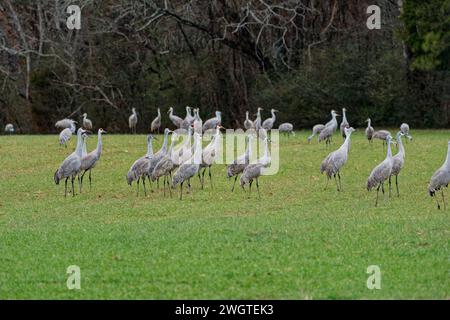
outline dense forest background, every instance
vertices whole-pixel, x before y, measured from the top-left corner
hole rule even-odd
[[[87,112],[95,124],[116,132],[125,132],[132,106],[136,108],[140,117],[138,131],[147,132],[159,106],[162,112],[164,125],[170,125],[165,112],[173,105],[176,114],[184,117],[186,105],[200,108],[203,120],[211,117],[215,110],[222,110],[224,125],[231,127],[241,127],[247,109],[254,113],[257,107],[265,108],[264,117],[268,117],[270,108],[280,109],[279,120],[292,122],[296,128],[304,128],[327,121],[330,109],[347,108],[350,124],[363,127],[365,118],[372,117],[374,126],[397,126],[405,120],[413,127],[446,127],[450,122],[450,0],[296,0],[142,0],[138,1],[126,0],[1,0],[0,5],[0,126],[11,122],[23,133],[55,132],[54,123],[61,118],[70,117],[79,120],[82,113]],[[81,7],[81,30],[69,30],[66,25],[68,14],[65,9],[73,3]],[[369,30],[366,24],[369,15],[366,11],[369,4],[381,7],[381,29]]]

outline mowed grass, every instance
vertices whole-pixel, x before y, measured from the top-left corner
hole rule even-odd
[[[427,195],[427,185],[432,173],[444,162],[450,131],[413,131],[414,141],[406,145],[406,164],[399,178],[401,197],[381,198],[379,208],[374,208],[375,192],[366,192],[365,183],[371,169],[386,157],[381,142],[377,140],[371,147],[364,138],[362,129],[353,134],[349,160],[342,172],[343,192],[336,192],[334,180],[325,191],[325,177],[318,172],[322,159],[341,144],[341,137],[336,135],[329,151],[315,141],[309,145],[305,140],[309,132],[298,132],[294,138],[282,137],[280,142],[280,169],[278,175],[260,178],[262,198],[258,199],[255,191],[249,199],[239,187],[231,194],[232,181],[225,179],[225,165],[213,166],[214,190],[206,179],[206,190],[199,190],[198,179],[193,180],[194,195],[186,194],[182,202],[178,198],[178,188],[172,199],[163,197],[162,189],[138,198],[125,182],[125,175],[132,163],[146,152],[146,139],[144,135],[108,135],[104,137],[104,152],[100,163],[93,173],[93,188],[90,192],[86,181],[84,194],[64,199],[64,185],[54,186],[53,173],[75,145],[75,136],[67,150],[58,147],[57,136],[0,136],[0,299],[9,299],[337,299],[380,299],[449,298],[449,253],[450,209],[437,211],[434,200]],[[381,290],[369,290],[366,285],[368,265],[379,265],[382,273]],[[68,290],[66,268],[74,264],[81,268],[81,290]],[[89,149],[95,148],[95,138],[89,140]],[[163,140],[154,142],[156,151]]]

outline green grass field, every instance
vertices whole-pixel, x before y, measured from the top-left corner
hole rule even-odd
[[[319,174],[320,163],[328,152],[323,145],[307,144],[306,137],[309,132],[299,132],[292,138],[281,137],[281,166],[278,175],[260,178],[262,197],[260,201],[255,192],[249,200],[239,187],[231,194],[232,181],[225,179],[225,166],[213,166],[214,191],[207,182],[205,190],[199,190],[198,179],[193,180],[194,195],[185,194],[183,201],[178,200],[178,191],[172,199],[163,197],[162,189],[139,199],[126,183],[125,176],[132,162],[146,152],[145,136],[106,135],[104,139],[104,154],[93,174],[93,188],[74,198],[64,198],[64,185],[54,186],[53,173],[75,144],[75,136],[67,150],[60,148],[56,136],[0,136],[0,299],[292,299],[379,299],[450,298],[449,261],[450,209],[438,211],[434,201],[427,193],[427,184],[432,174],[443,162],[447,151],[448,131],[413,131],[414,142],[406,145],[406,164],[399,179],[401,196],[382,199],[378,208],[374,207],[375,193],[366,192],[365,183],[372,168],[385,157],[381,141],[369,146],[363,135],[363,129],[353,134],[349,160],[342,173],[344,191],[338,194],[333,181],[325,191],[325,177]],[[381,290],[369,290],[366,286],[368,265],[379,265],[382,273]],[[66,269],[70,264],[81,267],[81,290],[68,290]],[[336,135],[331,149],[336,149],[342,140]],[[90,140],[89,150],[94,148],[95,138]],[[162,143],[160,138],[155,149]]]

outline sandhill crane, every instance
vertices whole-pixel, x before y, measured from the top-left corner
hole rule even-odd
[[[200,134],[202,134],[202,129],[203,125],[202,120],[200,117],[199,113],[199,109],[197,108],[195,109],[194,110],[194,119],[193,124],[194,132],[196,132]]]
[[[343,108],[342,111],[342,121],[340,125],[340,131],[344,139],[346,139],[346,137],[345,128],[349,128],[350,126],[347,120],[346,115],[346,108]]]
[[[5,126],[5,133],[7,134],[11,134],[9,135],[13,134],[15,130],[13,124],[9,123]]]
[[[244,170],[241,176],[240,181],[240,185],[245,192],[244,184],[249,183],[249,193],[251,193],[251,187],[254,179],[256,183],[258,194],[260,198],[259,185],[259,177],[264,174],[264,170],[270,165],[271,159],[268,144],[268,139],[267,137],[263,140],[265,144],[265,154],[261,158],[257,160],[257,163],[253,164],[249,164]]]
[[[274,124],[276,120],[276,116],[275,113],[279,111],[275,109],[271,109],[271,118],[266,119],[262,124],[262,127],[266,130],[270,130],[272,129]]]
[[[91,153],[85,154],[87,150],[83,150],[82,154],[80,171],[84,171],[81,175],[80,184],[80,194],[81,190],[84,176],[89,170],[89,184],[91,190],[92,182],[92,170],[96,165],[100,159],[102,152],[102,146],[103,148],[102,139],[102,134],[106,134],[107,132],[101,128],[98,131],[98,140],[97,147]],[[86,145],[84,142],[84,149]]]
[[[372,139],[378,139],[383,141],[383,149],[386,143],[387,145],[387,137],[392,135],[390,133],[390,132],[386,130],[377,130],[379,131],[375,131],[372,136]]]
[[[261,119],[261,112],[263,109],[259,107],[257,109],[256,118],[253,123],[254,124],[254,128],[258,133],[261,128],[262,128]]]
[[[346,164],[348,158],[348,154],[350,147],[350,139],[351,135],[355,130],[351,127],[349,128],[344,128],[344,133],[345,131],[346,138],[344,142],[340,148],[335,151],[331,152],[323,161],[320,168],[320,173],[326,172],[327,178],[327,185],[332,176],[333,176],[336,182],[337,187],[337,191],[342,191],[342,187],[340,173],[341,168]],[[336,179],[336,174],[340,182]]]
[[[86,133],[85,129],[79,128],[77,134],[77,146],[74,152],[67,157],[56,171],[54,175],[54,180],[56,185],[59,185],[60,181],[65,178],[65,197],[67,197],[67,182],[70,176],[71,177],[72,189],[72,195],[75,196],[75,192],[74,183],[75,177],[79,174],[81,166],[82,149],[83,141],[83,137]]]
[[[72,128],[66,128],[60,132],[59,137],[59,142],[62,147],[64,145],[67,149],[67,143],[75,132],[75,127],[70,127]]]
[[[167,153],[168,135],[173,132],[169,129],[167,127],[164,131],[164,137],[163,144],[161,148],[158,152],[154,154],[151,160],[150,165],[148,169],[148,178],[150,179],[151,176],[154,169],[157,164]],[[158,185],[159,187],[159,183],[158,181]]]
[[[249,111],[246,111],[246,118],[244,122],[244,126],[246,130],[249,130],[254,128],[254,124],[252,120],[249,119]]]
[[[65,119],[60,120],[55,123],[55,127],[59,129],[63,129],[70,128],[74,133],[76,130],[76,126],[74,125],[78,123],[77,122],[71,119],[69,119],[65,118]]]
[[[289,136],[288,137],[292,134],[293,135],[295,135],[295,132],[293,130],[293,125],[290,123],[281,123],[278,129],[280,133],[285,133]]]
[[[181,125],[183,121],[183,119],[173,114],[173,107],[170,107],[168,112],[169,116],[169,118],[175,126],[177,128],[181,128]]]
[[[81,116],[83,117],[82,125],[83,123],[83,128],[87,130],[92,130],[93,127],[92,122],[91,120],[87,118],[87,113],[85,113]]]
[[[325,128],[325,125],[321,124],[317,124],[315,126],[314,124],[312,131],[312,133],[307,139],[309,143],[315,135],[319,135],[321,131]]]
[[[164,177],[164,197],[166,193],[166,183],[168,186],[171,197],[172,195],[170,183],[169,177],[172,175],[172,171],[176,168],[176,164],[173,160],[173,153],[174,143],[177,139],[177,135],[174,131],[172,134],[171,144],[168,153],[167,152],[156,165],[153,170],[151,177],[151,179],[153,182],[160,179],[162,177]]]
[[[331,112],[332,118],[325,126],[322,130],[319,135],[319,142],[325,140],[327,145],[331,143],[332,136],[333,134],[336,130],[338,126],[337,122],[336,117],[339,116],[336,112],[337,111],[332,110]]]
[[[227,168],[227,178],[229,179],[234,176],[235,176],[234,182],[231,191],[232,193],[234,190],[235,186],[238,176],[243,172],[246,167],[250,162],[250,158],[252,154],[252,145],[253,135],[249,133],[246,137],[247,143],[247,147],[244,153],[236,159]]]
[[[443,206],[445,211],[446,207],[443,187],[448,187],[450,181],[450,141],[448,141],[448,147],[446,159],[443,165],[437,170],[435,172],[431,178],[428,188],[428,191],[431,197],[435,197],[436,195],[437,208],[441,210],[441,206],[437,198],[436,193],[437,191],[441,190]]]
[[[412,141],[412,138],[409,133],[410,129],[409,125],[406,123],[402,123],[400,127],[400,131],[407,137],[409,141]]]
[[[398,153],[394,156],[393,157],[393,164],[392,169],[391,176],[389,179],[389,187],[391,191],[391,180],[392,176],[395,176],[395,180],[397,193],[397,196],[399,196],[398,176],[400,172],[404,165],[405,157],[405,150],[402,141],[401,137],[405,134],[400,131],[397,134],[396,138],[398,147]]]
[[[373,136],[374,132],[374,128],[371,125],[371,120],[369,117],[366,121],[368,124],[366,130],[365,128],[365,133],[366,137],[371,144]]]
[[[186,107],[186,115],[184,120],[190,125],[192,124],[194,120],[194,116],[192,116],[191,111],[191,107],[187,106]]]
[[[206,132],[207,130],[214,129],[219,125],[221,125],[221,113],[220,111],[216,111],[215,113],[215,117],[212,118],[207,120],[203,125],[203,132]]]
[[[182,200],[182,193],[183,185],[187,180],[188,188],[189,192],[191,188],[190,179],[197,174],[200,167],[202,153],[201,136],[195,132],[194,135],[194,154],[192,158],[188,161],[179,166],[177,170],[174,174],[172,181],[172,188],[176,188],[177,185],[180,184],[180,200]]]
[[[367,181],[367,190],[370,191],[377,185],[377,195],[375,205],[376,207],[378,204],[378,198],[380,186],[384,196],[384,182],[390,178],[392,170],[393,163],[393,159],[391,149],[392,138],[389,134],[386,139],[387,145],[388,145],[387,150],[387,155],[384,161],[382,162],[373,169]]]
[[[131,133],[136,134],[137,128],[138,118],[137,113],[135,108],[132,108],[132,113],[129,118],[129,127],[131,131]]]
[[[176,165],[178,166],[182,164],[192,158],[193,149],[192,148],[191,140],[193,129],[191,126],[188,130],[188,134],[186,136],[184,143],[178,148],[174,151],[173,159]]]
[[[201,183],[201,188],[204,189],[204,177],[206,169],[208,168],[208,173],[212,189],[213,185],[211,171],[211,167],[215,160],[219,152],[220,142],[221,142],[220,135],[220,129],[225,129],[221,125],[217,125],[215,134],[212,138],[211,142],[203,149],[202,154],[202,161],[200,165],[200,169],[198,172],[198,176]],[[200,179],[200,172],[203,167],[202,177]]]
[[[152,158],[153,158],[153,149],[152,144],[153,136],[148,134],[147,139],[147,154],[134,162],[127,174],[127,182],[131,187],[133,182],[137,180],[137,197],[139,194],[139,183],[141,179],[142,179],[145,196],[147,195],[146,189],[145,180],[148,176]]]
[[[161,117],[160,108],[157,108],[157,117],[152,121],[151,126],[151,132],[154,133],[159,133],[161,125]]]

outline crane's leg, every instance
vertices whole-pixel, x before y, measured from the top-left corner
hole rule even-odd
[[[441,209],[438,199],[437,195],[434,195],[434,196],[436,200],[438,210],[440,210]]]
[[[159,177],[157,180],[157,188],[159,191]]]
[[[201,188],[203,191],[204,187],[204,176],[206,171],[206,167],[205,167],[202,173],[202,177]]]
[[[379,192],[381,185],[380,183],[379,186],[377,188],[377,194],[376,198],[375,207],[377,207],[378,203]]]
[[[191,193],[191,189],[190,178],[187,180],[188,186],[188,193]]]
[[[164,176],[163,185],[163,194],[165,198],[166,195],[166,184],[167,176]]]
[[[398,179],[398,175],[394,176],[396,177],[396,182],[395,180],[396,185],[397,195],[399,198],[399,192]]]
[[[389,176],[389,182],[388,180],[389,184],[389,197],[391,197],[392,183],[391,179],[392,181],[392,176]]]
[[[172,199],[172,194],[171,190],[170,181],[171,180],[167,179],[167,183],[169,191],[170,196]]]
[[[139,196],[139,186],[140,178],[138,178],[137,181],[137,196]]]
[[[89,171],[89,176],[90,190],[91,192],[92,184],[91,169]]]
[[[249,183],[249,198],[251,194],[251,189],[253,181],[252,179]]]
[[[212,180],[211,167],[210,165],[209,167],[209,176],[210,180],[211,188],[214,189]]]
[[[384,196],[385,193],[384,188],[384,183],[381,183],[381,188],[383,196]]]
[[[67,197],[67,186],[69,177],[68,179],[68,176],[65,180],[65,197]]]
[[[231,192],[234,192],[235,185],[238,177],[238,175],[236,175],[234,181],[233,186]]]
[[[258,197],[260,200],[261,196],[260,198],[259,184],[258,178],[254,179],[256,180],[256,184],[258,193]]]
[[[80,194],[82,191],[82,187],[84,175],[85,175],[86,171],[85,170],[81,176],[80,187]]]
[[[146,182],[145,184],[146,177],[144,176],[142,180],[143,184],[144,193],[145,197],[147,197]]]
[[[336,174],[333,174],[334,179],[336,183],[338,193],[340,191],[338,183],[336,176]]]
[[[337,173],[339,181],[339,187],[340,191],[342,191],[342,187],[341,180],[340,172],[338,171]]]
[[[445,201],[443,188],[441,188],[442,198],[444,209],[445,211],[446,209],[446,205]]]
[[[74,183],[75,177],[73,174],[71,179],[72,187],[72,194],[74,198],[75,195],[75,190]]]
[[[180,187],[180,200],[182,200],[183,183],[185,182],[181,182]]]
[[[77,177],[79,188],[79,192],[81,195],[82,191],[82,186],[81,177],[80,173]]]

